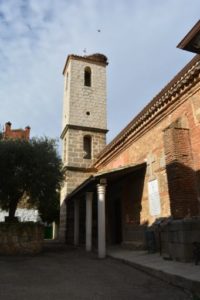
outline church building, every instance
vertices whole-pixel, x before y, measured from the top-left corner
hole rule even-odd
[[[66,62],[63,73],[65,81],[64,94],[63,124],[61,137],[63,147],[62,156],[66,171],[66,181],[61,193],[60,239],[75,245],[84,244],[87,251],[97,247],[99,258],[105,257],[107,245],[121,244],[126,245],[130,244],[136,248],[142,249],[146,243],[146,231],[154,224],[161,224],[163,220],[174,220],[176,227],[185,228],[185,220],[190,220],[196,235],[190,242],[200,241],[200,223],[199,219],[200,213],[200,88],[200,22],[197,23],[177,47],[197,54],[149,103],[110,143],[106,146],[106,74],[107,58],[101,54],[97,54],[86,56],[69,55]],[[173,247],[177,246],[178,241],[173,240]]]

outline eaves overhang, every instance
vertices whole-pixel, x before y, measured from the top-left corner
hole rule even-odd
[[[177,48],[195,53],[200,54],[200,19],[186,35],[177,46]]]
[[[116,180],[118,180],[134,172],[143,168],[146,168],[146,162],[141,162],[143,163],[135,164],[131,164],[124,166],[119,167],[111,170],[102,171],[92,175],[87,179],[65,198],[66,202],[73,198],[77,198],[85,192],[89,192],[95,189],[96,185],[101,182],[102,179],[105,179],[107,183],[108,181],[112,182]]]

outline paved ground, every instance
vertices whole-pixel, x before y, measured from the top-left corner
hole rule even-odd
[[[132,299],[136,300],[143,299],[181,300],[192,299],[184,290],[169,285],[165,282],[158,280],[119,261],[109,258],[100,261],[95,254],[88,254],[82,250],[68,249],[64,251],[53,252],[49,251],[40,255],[32,257],[6,257],[0,256],[0,299],[3,300],[52,300],[72,300],[76,299],[80,300],[89,299],[114,299],[127,300]]]
[[[137,251],[129,250],[119,246],[115,246],[109,248],[107,252],[111,257],[119,259],[123,261],[132,265],[132,266],[149,274],[156,276],[181,288],[186,288],[194,293],[199,295],[200,300],[200,264],[195,266],[194,262],[186,263],[179,262],[175,261],[164,260],[158,253],[150,254],[146,251]]]

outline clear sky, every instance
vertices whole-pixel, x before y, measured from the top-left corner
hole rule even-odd
[[[105,54],[109,60],[109,65],[107,69],[107,96],[109,141],[154,97],[193,56],[193,54],[177,49],[176,46],[183,37],[198,20],[200,11],[200,0],[0,0],[0,121],[1,127],[8,121],[12,122],[14,128],[22,128],[27,125],[31,125],[31,136],[47,136],[59,138],[61,130],[63,91],[63,79],[62,72],[65,61],[68,54],[84,55],[83,51],[86,47],[87,55],[98,52]]]

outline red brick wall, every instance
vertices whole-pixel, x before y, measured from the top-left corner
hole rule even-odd
[[[166,166],[168,182],[170,199],[171,215],[175,218],[182,218],[186,216],[193,216],[197,215],[198,209],[197,193],[196,182],[196,178],[195,171],[193,165],[193,161],[190,138],[190,129],[171,127],[165,130],[164,135],[165,148],[166,160]]]
[[[141,223],[146,221],[150,223],[154,222],[157,217],[161,217],[170,216],[172,211],[175,212],[174,203],[176,202],[175,191],[172,203],[169,198],[173,196],[169,192],[168,180],[167,175],[166,160],[170,159],[166,155],[164,144],[164,130],[178,119],[180,119],[184,128],[188,128],[190,133],[190,139],[188,136],[188,131],[180,133],[181,130],[177,131],[178,137],[173,140],[178,142],[175,150],[180,152],[181,162],[184,166],[186,162],[185,170],[190,167],[194,173],[195,171],[195,180],[197,180],[197,184],[198,196],[195,196],[194,179],[192,176],[192,184],[191,179],[190,172],[186,172],[184,180],[184,185],[189,185],[188,190],[193,193],[193,198],[197,197],[192,200],[192,207],[188,212],[189,204],[189,193],[186,201],[184,199],[185,207],[182,211],[181,215],[190,214],[200,214],[197,210],[197,199],[200,193],[200,177],[199,173],[200,167],[200,82],[185,94],[175,103],[166,110],[160,121],[155,124],[141,136],[134,140],[125,148],[117,154],[99,166],[99,171],[106,171],[123,166],[127,166],[131,164],[139,164],[145,161],[147,162],[147,170],[145,178],[144,189],[141,201],[142,208],[140,213]],[[161,212],[160,216],[152,217],[149,213],[148,191],[147,187],[148,181],[156,178],[158,179],[161,207]],[[187,151],[191,151],[190,157],[184,158],[184,153],[181,152],[187,145]],[[181,198],[177,201],[177,205],[179,205]],[[188,158],[190,162],[186,161]]]
[[[13,125],[9,122],[8,121],[5,125],[5,131],[3,133],[3,138],[7,139],[11,138],[16,139],[24,139],[29,140],[30,136],[30,128],[29,126],[25,127],[24,131],[23,129],[11,129],[11,125]]]

